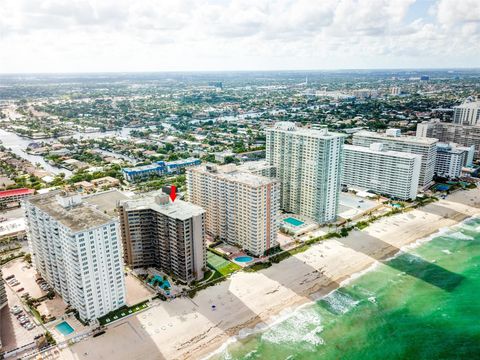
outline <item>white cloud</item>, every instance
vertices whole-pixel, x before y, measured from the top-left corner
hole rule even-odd
[[[333,68],[455,66],[478,66],[480,31],[480,0],[439,0],[430,8],[418,14],[411,14],[415,0],[183,0],[168,1],[142,0],[3,0],[0,9],[0,72],[55,71],[129,71],[196,70]]]

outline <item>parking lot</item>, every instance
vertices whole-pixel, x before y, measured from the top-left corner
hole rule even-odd
[[[16,290],[23,288],[22,294],[27,292],[31,297],[36,298],[40,297],[46,294],[47,292],[42,290],[36,282],[35,272],[33,268],[27,263],[22,260],[24,259],[17,259],[6,264],[2,268],[4,278],[9,276],[13,274],[20,284],[16,286]]]
[[[4,277],[14,274],[19,283],[19,284],[13,287],[15,291],[23,288],[24,290],[18,294],[22,295],[28,293],[33,298],[38,298],[48,294],[48,286],[38,280],[37,281],[36,273],[33,267],[31,267],[21,259],[17,259],[7,264],[2,269]],[[53,316],[58,318],[64,314],[66,309],[67,305],[57,294],[53,299],[45,299],[37,308],[40,314],[44,315],[48,318]]]
[[[33,342],[35,336],[44,333],[44,329],[40,326],[37,326],[33,318],[23,306],[20,300],[19,294],[15,291],[15,287],[11,287],[6,280],[6,289],[8,300],[8,306],[3,308],[1,316],[2,342],[2,351],[9,351]],[[19,318],[24,316],[23,321],[32,324],[30,330],[23,326]],[[17,316],[11,312],[15,309],[19,309]]]

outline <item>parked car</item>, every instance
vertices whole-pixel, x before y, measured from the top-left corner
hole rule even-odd
[[[11,279],[15,278],[15,275],[11,274],[13,275],[10,275],[6,277],[5,276],[5,280],[7,280],[7,281]]]
[[[23,325],[29,322],[30,322],[30,320],[26,318],[21,320],[20,319],[20,324]]]
[[[25,289],[23,287],[18,289],[17,288],[17,292],[21,292]]]
[[[26,327],[27,330],[31,330],[35,328],[35,325],[34,324],[30,322]]]
[[[19,307],[14,308],[16,307],[12,308],[12,311],[11,309],[12,314],[16,315],[21,313],[22,311],[23,310]]]

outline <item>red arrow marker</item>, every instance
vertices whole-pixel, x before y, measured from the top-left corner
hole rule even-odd
[[[176,187],[175,185],[171,185],[170,190],[170,200],[171,198],[172,202],[174,202],[176,198]]]

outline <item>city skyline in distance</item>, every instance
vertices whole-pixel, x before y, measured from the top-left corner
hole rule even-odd
[[[100,2],[82,1],[73,2],[54,0],[5,0],[0,17],[0,73],[71,73],[124,72],[233,71],[255,71],[367,69],[473,68],[480,53],[477,45],[480,39],[480,2],[473,0],[457,1],[449,0],[405,0],[393,1],[379,0],[307,1],[183,0],[160,7],[155,2],[146,0],[137,2],[104,0]]]

